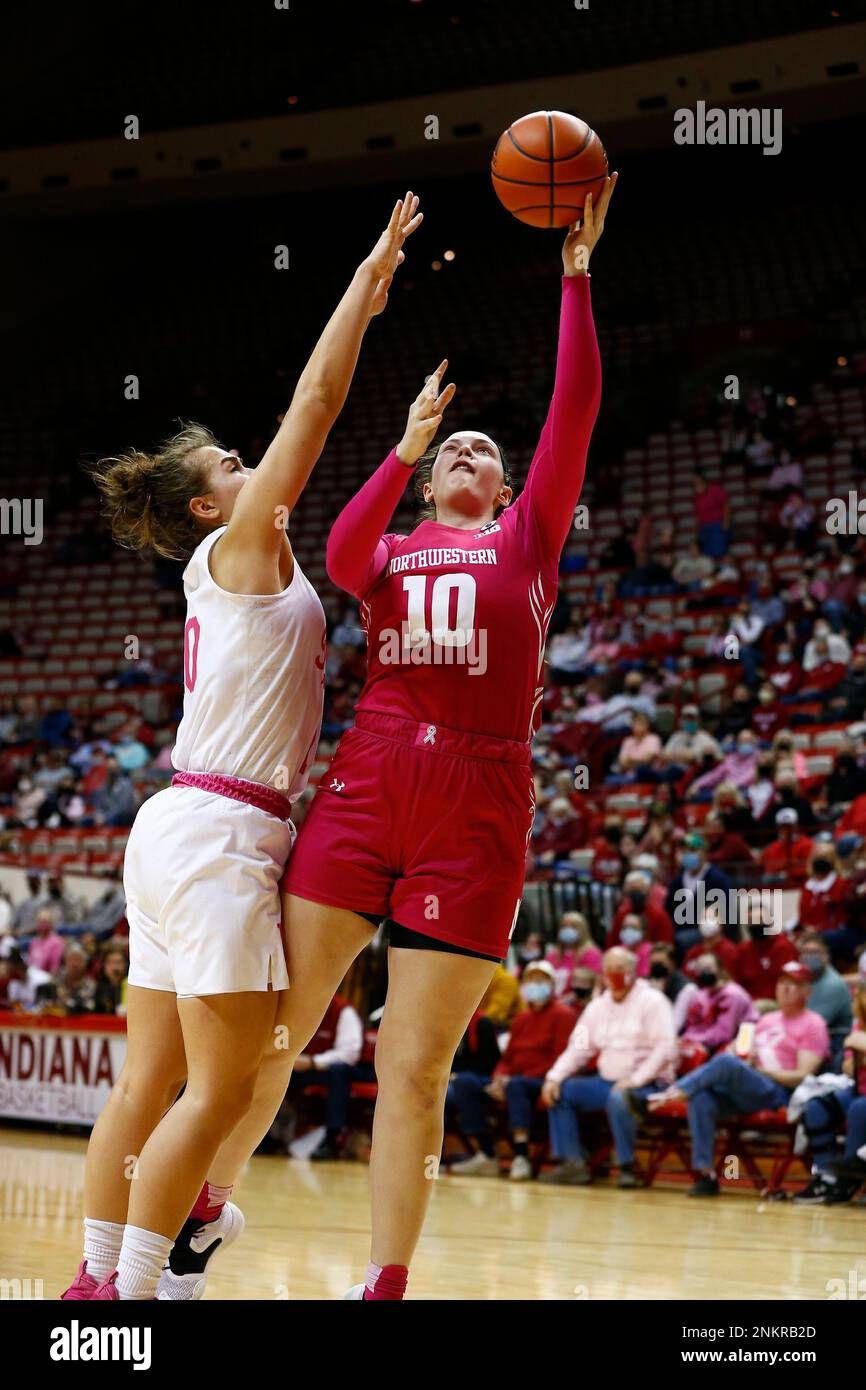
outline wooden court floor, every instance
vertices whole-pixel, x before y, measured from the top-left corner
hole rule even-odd
[[[629,1299],[827,1299],[831,1290],[866,1284],[866,1207],[802,1208],[737,1193],[702,1201],[661,1189],[620,1192],[602,1182],[589,1189],[558,1189],[497,1179],[443,1176],[438,1179],[427,1225],[412,1271],[409,1293],[413,1299],[515,1299],[538,1300]],[[362,1163],[313,1164],[280,1157],[256,1157],[236,1195],[248,1221],[243,1239],[214,1261],[206,1297],[233,1300],[337,1299],[362,1276],[368,1256],[367,1168]],[[80,1256],[85,1140],[46,1132],[0,1128],[0,1279],[42,1280],[30,1287],[54,1299],[73,1276]]]

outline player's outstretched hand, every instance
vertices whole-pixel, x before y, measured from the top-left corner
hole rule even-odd
[[[397,449],[398,456],[404,465],[413,466],[429,446],[441,423],[445,410],[455,394],[456,387],[452,382],[440,391],[441,381],[448,364],[446,358],[427,379],[424,386],[410,408],[406,428]]]
[[[607,177],[597,206],[594,205],[592,194],[587,194],[584,207],[584,215],[581,223],[574,222],[570,227],[563,246],[562,256],[565,276],[571,276],[586,273],[591,254],[604,230],[605,219],[618,178],[618,172]]]
[[[409,190],[404,197],[396,202],[387,226],[367,259],[367,263],[377,278],[377,283],[370,309],[371,316],[381,313],[386,306],[389,288],[396,270],[405,258],[402,248],[404,242],[417,228],[423,219],[423,214],[418,212],[419,198]]]

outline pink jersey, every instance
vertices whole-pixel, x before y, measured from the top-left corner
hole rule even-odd
[[[359,598],[368,641],[368,676],[356,708],[449,728],[526,742],[540,721],[546,635],[557,592],[559,558],[570,529],[583,483],[587,450],[600,399],[600,362],[591,309],[589,276],[563,277],[559,340],[554,391],[549,411],[521,496],[492,522],[474,531],[425,520],[409,535],[383,534],[412,473],[392,451],[335,521],[328,543],[327,566],[331,581]]]

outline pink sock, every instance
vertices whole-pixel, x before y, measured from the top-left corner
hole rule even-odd
[[[366,1270],[364,1301],[403,1301],[408,1279],[408,1268],[400,1265],[391,1265],[380,1267],[371,1261]]]
[[[234,1186],[220,1187],[206,1181],[203,1186],[190,1213],[190,1219],[195,1219],[205,1224],[213,1221],[219,1216],[232,1192]]]

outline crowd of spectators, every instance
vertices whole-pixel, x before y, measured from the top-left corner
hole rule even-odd
[[[6,891],[0,888],[0,1009],[21,1013],[66,1016],[125,1013],[128,964],[126,901],[119,873],[109,874],[104,891],[89,906],[67,886],[60,872],[45,874],[29,873],[26,894],[16,905]]]

